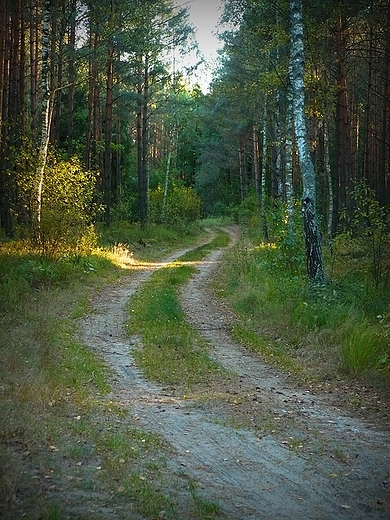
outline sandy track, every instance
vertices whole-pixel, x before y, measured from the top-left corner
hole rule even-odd
[[[279,519],[341,520],[346,519],[390,519],[389,488],[390,452],[387,434],[348,416],[329,405],[325,399],[293,387],[282,374],[266,366],[231,339],[229,330],[233,317],[207,289],[226,250],[222,249],[212,253],[199,267],[198,271],[181,292],[181,301],[189,320],[210,343],[212,357],[233,373],[224,391],[232,392],[248,406],[227,408],[212,403],[181,399],[160,386],[147,381],[132,360],[132,348],[139,348],[139,338],[127,338],[125,324],[128,318],[124,308],[132,296],[154,270],[144,270],[107,289],[92,302],[94,312],[80,322],[80,330],[84,342],[105,359],[113,373],[113,397],[130,410],[129,420],[169,441],[175,450],[170,465],[173,473],[183,472],[195,479],[205,499],[218,501],[222,517],[236,520]],[[239,429],[229,426],[235,414],[247,414],[254,428]],[[273,417],[279,426],[277,432],[258,433],[265,413]],[[233,244],[236,239],[235,229],[230,229]],[[177,253],[165,261],[170,262],[181,253]],[[335,453],[343,454],[339,461]]]

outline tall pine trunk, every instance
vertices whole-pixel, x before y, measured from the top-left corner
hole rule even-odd
[[[267,98],[264,104],[262,139],[262,150],[261,173],[261,214],[262,230],[263,238],[265,242],[269,242],[269,236],[266,215],[266,176],[268,165],[268,156],[267,151],[268,147],[267,138]]]
[[[257,123],[253,123],[252,128],[252,134],[253,156],[254,183],[256,198],[258,202],[260,199],[260,167],[259,160],[260,162],[259,144],[259,132]]]
[[[176,148],[177,146],[177,133],[176,126],[177,128],[176,117],[175,113],[175,118],[172,129],[168,137],[168,155],[167,160],[165,180],[164,187],[163,200],[161,214],[161,220],[164,221],[168,195],[170,176],[172,157],[173,153],[177,152]]]
[[[67,117],[67,125],[68,133],[67,138],[68,158],[72,157],[73,153],[74,128],[75,88],[76,75],[75,64],[76,32],[76,0],[71,0],[70,5],[70,21],[68,31],[68,73],[68,79],[69,83],[68,92]]]
[[[302,201],[302,209],[305,237],[307,271],[311,280],[320,284],[324,279],[324,270],[322,257],[321,238],[316,215],[316,191],[314,166],[311,158],[307,134],[305,112],[304,83],[304,57],[303,34],[302,5],[302,0],[290,0],[291,14],[291,70],[293,94],[293,107],[296,136],[303,188]]]
[[[336,109],[335,158],[336,160],[335,175],[333,192],[335,197],[333,227],[332,234],[336,233],[340,210],[344,208],[349,209],[349,198],[348,194],[351,187],[352,173],[352,152],[351,129],[351,112],[347,84],[346,61],[346,36],[348,30],[346,16],[341,14],[338,24],[336,37],[337,51],[338,94]]]
[[[105,115],[105,136],[103,180],[103,192],[104,214],[104,221],[105,225],[109,225],[111,212],[111,193],[112,171],[112,149],[113,117],[113,87],[114,83],[113,76],[114,48],[114,43],[111,37],[109,44],[106,68],[106,92]],[[113,4],[111,0],[110,7],[110,26],[113,26]]]

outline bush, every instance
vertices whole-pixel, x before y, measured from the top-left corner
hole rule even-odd
[[[162,187],[159,187],[150,193],[150,217],[151,221],[157,223],[162,222],[166,225],[178,228],[186,227],[195,222],[201,218],[201,212],[202,202],[195,190],[189,187],[174,185],[168,194],[166,200],[165,208],[163,207],[164,203],[164,193]]]
[[[371,275],[372,282],[375,288],[384,287],[389,283],[390,269],[389,255],[390,247],[390,213],[388,208],[380,205],[373,190],[368,187],[364,182],[357,183],[351,194],[354,200],[355,206],[353,217],[350,223],[350,238],[357,246],[361,255],[366,257],[367,272]]]
[[[45,256],[57,256],[69,250],[74,250],[80,248],[85,252],[96,246],[97,239],[94,233],[94,229],[91,224],[98,212],[98,205],[94,202],[96,178],[94,173],[83,170],[78,160],[74,159],[70,161],[60,161],[54,160],[47,170],[43,189],[42,204],[41,227],[40,231],[42,252]]]

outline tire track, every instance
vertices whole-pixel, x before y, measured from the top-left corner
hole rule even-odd
[[[172,472],[178,474],[183,471],[197,482],[198,487],[206,499],[218,502],[223,517],[236,520],[275,519],[348,520],[388,519],[390,510],[387,493],[383,483],[389,480],[389,444],[385,434],[372,430],[361,422],[343,416],[319,398],[291,387],[281,374],[261,363],[229,338],[229,326],[233,318],[206,289],[226,250],[213,251],[181,292],[181,301],[189,320],[210,342],[212,357],[234,373],[239,391],[244,395],[256,394],[266,411],[295,418],[289,431],[286,427],[286,435],[304,434],[313,445],[337,445],[352,456],[347,464],[330,457],[328,451],[311,460],[293,451],[273,433],[259,437],[253,429],[237,429],[224,424],[223,417],[211,406],[173,396],[161,386],[148,382],[133,361],[132,350],[140,346],[140,339],[127,337],[125,325],[128,317],[125,309],[132,296],[154,271],[145,269],[104,290],[92,302],[93,312],[80,321],[80,333],[84,342],[106,361],[112,372],[112,397],[130,410],[130,419],[143,428],[164,438],[173,446],[174,454],[169,463]],[[167,264],[182,254],[184,250],[166,259]],[[234,230],[230,230],[233,244],[236,236]]]

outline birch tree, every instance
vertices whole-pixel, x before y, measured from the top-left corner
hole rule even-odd
[[[302,5],[302,0],[290,0],[291,24],[291,77],[293,97],[293,108],[295,129],[299,160],[302,178],[302,212],[305,236],[307,272],[311,280],[320,284],[324,279],[324,268],[323,264],[320,231],[318,226],[316,210],[316,191],[314,166],[311,157],[307,134],[305,112],[304,77],[304,57],[303,34]]]
[[[39,243],[41,240],[41,225],[42,203],[42,196],[44,179],[44,175],[47,159],[50,135],[51,111],[51,99],[48,82],[49,80],[49,50],[50,32],[51,4],[51,0],[45,0],[43,16],[43,25],[41,43],[42,41],[42,56],[41,79],[42,98],[41,103],[41,136],[36,173],[37,180],[36,203],[34,218],[34,237]]]

